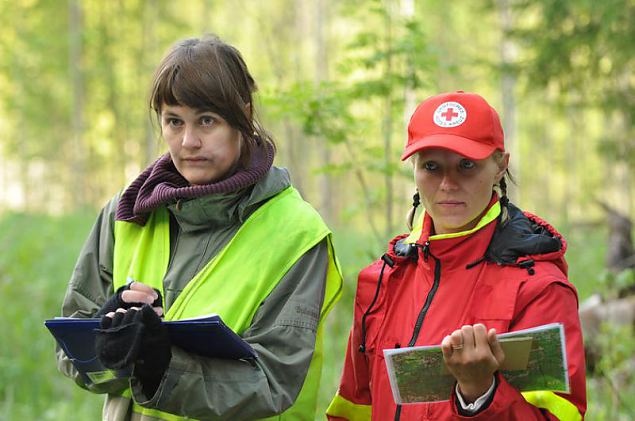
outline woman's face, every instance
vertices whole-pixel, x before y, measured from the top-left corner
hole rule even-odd
[[[485,209],[491,198],[493,186],[501,179],[508,165],[509,155],[495,153],[483,160],[473,160],[444,149],[432,148],[423,150],[416,154],[414,160],[414,171],[415,181],[423,204],[426,210],[432,218],[436,234],[444,234],[464,231],[475,227],[478,222],[478,218]]]
[[[222,118],[213,112],[195,109],[185,106],[164,104],[161,108],[161,124],[163,136],[167,143],[171,157],[179,173],[192,185],[201,185],[218,181],[232,174],[237,168],[241,152],[242,137],[239,131],[233,128]]]

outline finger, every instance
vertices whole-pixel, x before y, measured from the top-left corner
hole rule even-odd
[[[137,290],[130,289],[123,292],[121,296],[122,300],[127,303],[137,303],[152,304],[156,298],[154,295],[155,293],[153,289],[151,293]]]
[[[129,324],[133,323],[135,318],[137,315],[139,308],[137,307],[131,307],[124,315],[123,320],[122,318],[121,324]]]
[[[449,335],[445,337],[444,338],[441,343],[441,348],[443,356],[446,361],[451,357],[453,353],[452,342],[452,337]]]
[[[469,350],[474,348],[475,346],[474,331],[473,326],[469,325],[464,325],[461,329],[463,341],[464,348],[468,349]]]
[[[481,324],[474,324],[473,327],[474,336],[475,344],[476,348],[481,349],[489,349],[490,347],[488,341],[488,334],[485,325]]]
[[[498,362],[499,366],[503,364],[505,358],[505,354],[500,343],[497,338],[495,329],[490,329],[487,336],[490,347],[494,356]]]
[[[458,329],[453,332],[450,336],[451,340],[451,346],[453,350],[453,351],[457,351],[463,348],[464,344],[462,329]]]
[[[161,307],[156,307],[156,305],[153,309],[157,315],[157,316],[162,317],[164,314],[163,308]]]
[[[125,309],[124,309],[119,308],[114,314],[112,318],[111,328],[112,327],[116,327],[120,325],[123,319],[126,312]]]
[[[149,305],[144,305],[141,310],[141,316],[144,323],[147,327],[151,329],[156,327],[160,325],[161,321],[155,310]]]
[[[151,295],[154,299],[158,298],[158,294],[156,290],[153,288],[147,285],[140,282],[134,282],[130,284],[130,290],[142,292],[146,294]]]
[[[100,328],[103,329],[107,329],[111,327],[113,320],[114,312],[111,312],[101,318],[100,323]]]

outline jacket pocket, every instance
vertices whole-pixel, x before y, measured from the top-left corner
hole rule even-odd
[[[476,289],[472,304],[470,313],[473,318],[473,323],[483,323],[488,329],[495,328],[499,334],[508,331],[510,324],[514,317],[518,292],[521,283],[520,280],[512,277],[506,277],[498,274],[492,279],[480,282]]]

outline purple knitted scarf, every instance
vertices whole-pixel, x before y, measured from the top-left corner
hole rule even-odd
[[[274,152],[270,145],[264,144],[254,152],[249,168],[241,169],[229,177],[214,183],[192,186],[187,181],[177,170],[173,163],[169,154],[165,154],[143,171],[122,194],[117,207],[116,220],[136,223],[143,226],[146,222],[150,212],[155,209],[179,199],[191,199],[213,194],[233,192],[254,184],[264,177],[273,164]]]

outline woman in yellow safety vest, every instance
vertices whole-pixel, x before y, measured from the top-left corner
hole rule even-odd
[[[342,283],[332,247],[330,232],[315,210],[292,188],[287,171],[273,166],[275,144],[256,118],[253,95],[257,87],[238,50],[213,35],[176,42],[155,71],[149,105],[156,114],[168,150],[103,208],[79,256],[63,302],[62,316],[81,318],[101,317],[94,347],[99,359],[108,370],[83,377],[61,349],[57,349],[58,369],[88,391],[106,394],[103,420],[264,419],[314,420],[322,359],[321,332],[324,318],[339,297]],[[217,314],[255,350],[257,358],[251,361],[211,358],[186,351],[172,344],[161,320],[179,320],[213,313]]]

